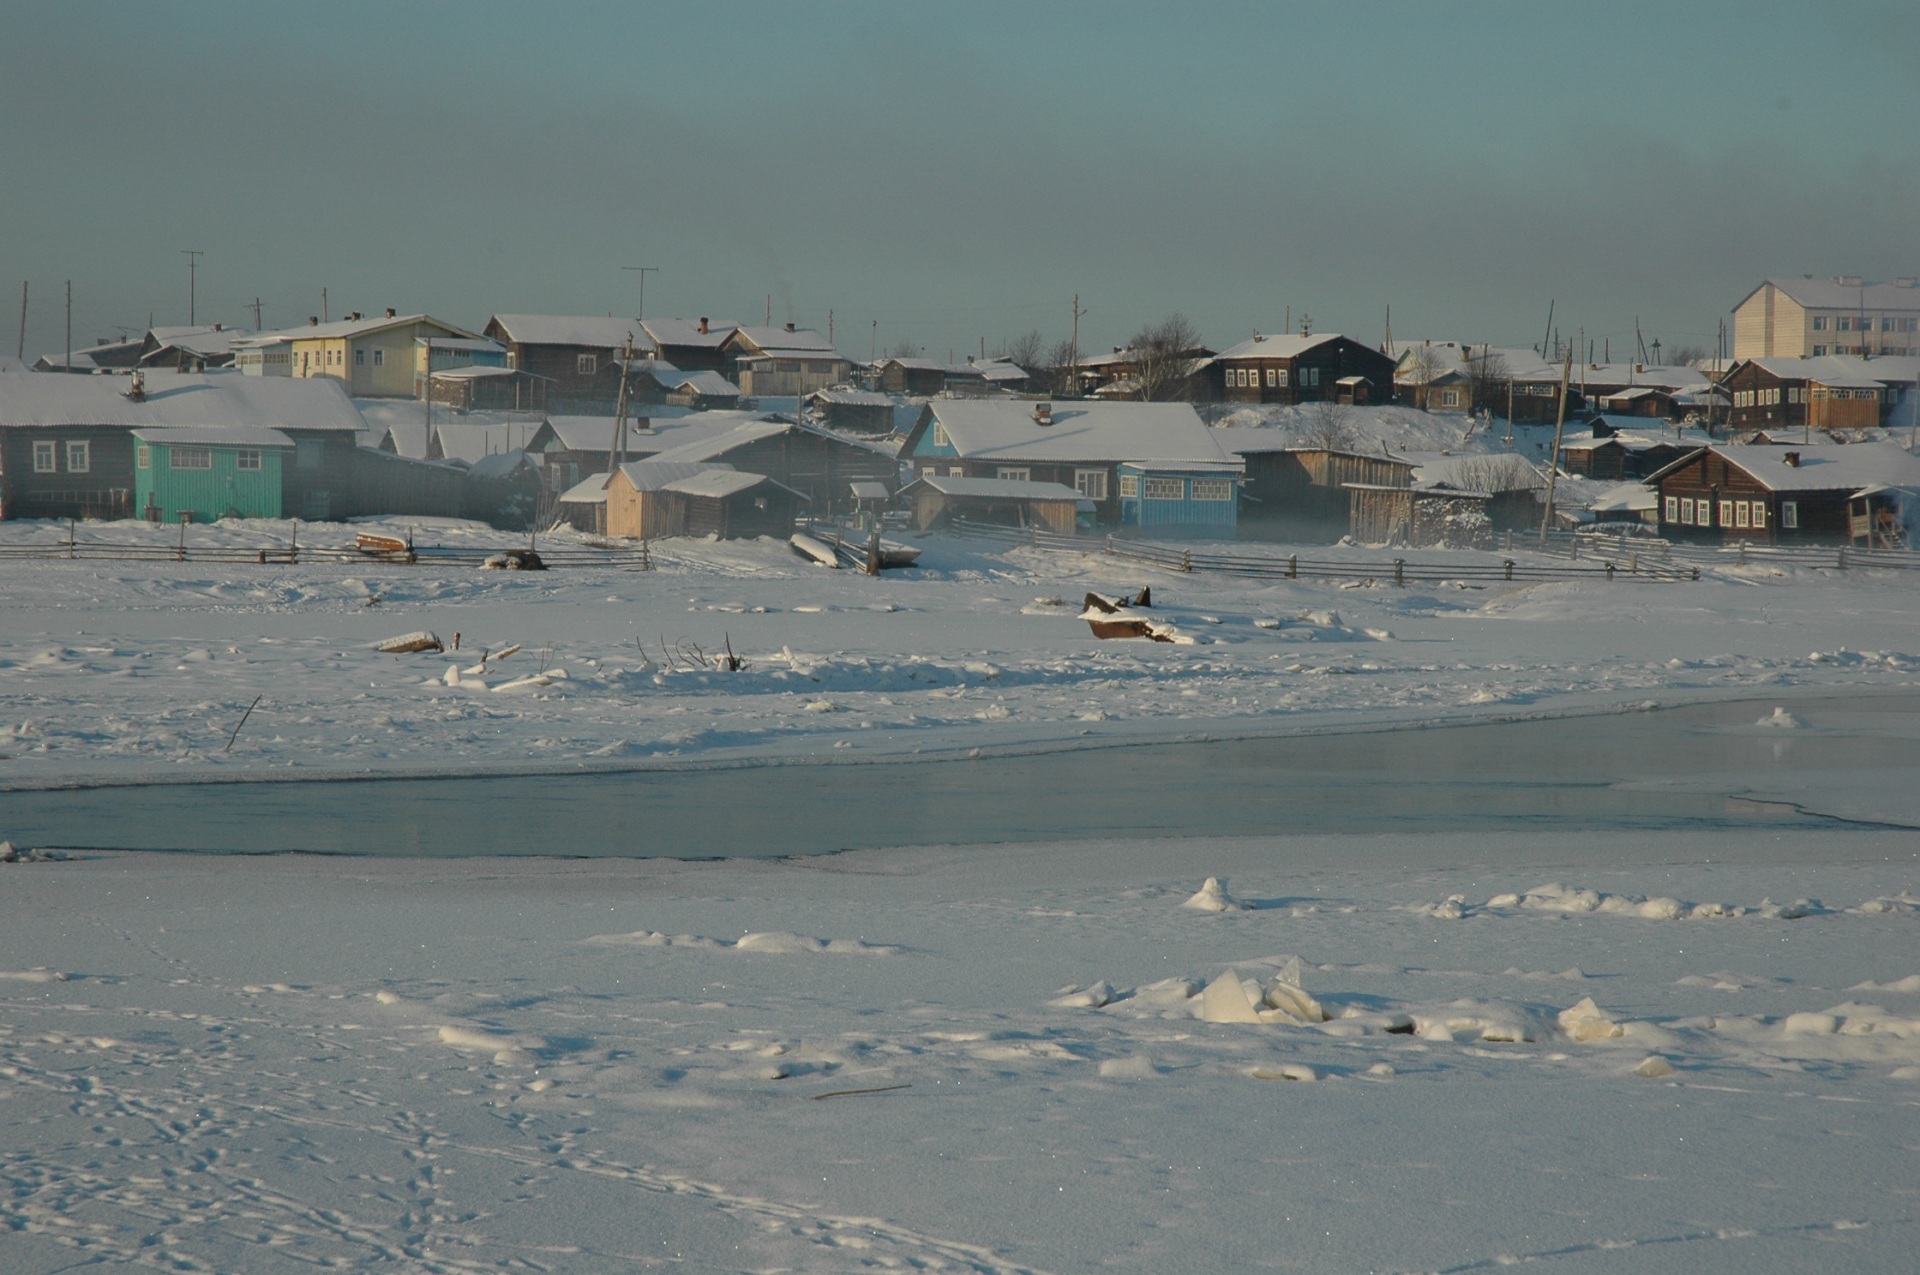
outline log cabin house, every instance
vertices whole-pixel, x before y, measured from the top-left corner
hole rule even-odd
[[[1891,504],[1914,505],[1910,494],[1903,503],[1898,494],[1920,492],[1920,459],[1893,443],[1829,443],[1795,447],[1717,444],[1698,449],[1651,475],[1645,482],[1659,495],[1658,524],[1662,535],[1675,539],[1729,543],[1743,540],[1771,544],[1820,543],[1845,544],[1873,531],[1872,517]],[[1870,520],[1864,528],[1855,520],[1864,517]]]

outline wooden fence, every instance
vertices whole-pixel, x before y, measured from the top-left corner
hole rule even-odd
[[[513,550],[507,547],[414,546],[404,550],[368,550],[350,544],[300,543],[298,529],[285,539],[261,544],[194,542],[194,527],[182,522],[172,544],[156,539],[133,540],[77,536],[77,525],[70,523],[66,540],[0,544],[0,561],[63,559],[70,560],[279,564],[322,563],[381,563],[478,567]],[[651,548],[643,541],[636,545],[554,543],[536,550],[541,563],[547,568],[613,567],[631,570],[652,570]]]

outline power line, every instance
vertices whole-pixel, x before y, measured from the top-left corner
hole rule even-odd
[[[190,305],[189,326],[197,326],[197,260],[200,255],[204,255],[203,250],[178,250],[190,257]]]

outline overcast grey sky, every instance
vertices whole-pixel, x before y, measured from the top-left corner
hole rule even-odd
[[[632,313],[644,264],[648,314],[756,321],[828,326],[850,356],[909,337],[940,358],[1035,329],[1063,337],[1080,294],[1083,348],[1097,349],[1178,308],[1217,346],[1311,313],[1315,328],[1380,341],[1390,304],[1395,336],[1537,343],[1552,300],[1560,327],[1630,350],[1636,315],[1648,339],[1711,346],[1720,317],[1767,274],[1920,274],[1920,4],[1327,4],[116,4],[0,3],[0,298],[31,281],[27,357],[63,346],[63,282],[73,280],[75,342],[188,317],[187,249],[199,249],[198,317],[248,325],[256,296],[271,327],[319,313],[401,307],[477,327],[493,312]]]

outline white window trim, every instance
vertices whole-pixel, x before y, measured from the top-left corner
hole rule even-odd
[[[1108,497],[1108,475],[1105,469],[1076,469],[1074,477],[1075,488],[1087,499],[1104,502]]]
[[[67,471],[71,473],[90,473],[90,443],[83,440],[69,440],[65,447]]]
[[[1782,529],[1796,530],[1799,528],[1798,501],[1782,501],[1780,508],[1780,525]]]
[[[1196,502],[1224,502],[1234,500],[1234,485],[1231,479],[1212,479],[1194,478],[1190,483],[1191,498]]]
[[[169,470],[202,472],[209,471],[213,468],[211,447],[203,446],[173,445],[169,451]]]
[[[237,471],[263,471],[263,458],[261,450],[249,448],[237,449],[235,466]]]
[[[33,446],[33,469],[35,473],[58,473],[58,443],[51,441],[34,441]]]
[[[996,469],[996,477],[1002,480],[1019,481],[1031,481],[1031,472],[1030,467],[1001,466]]]

